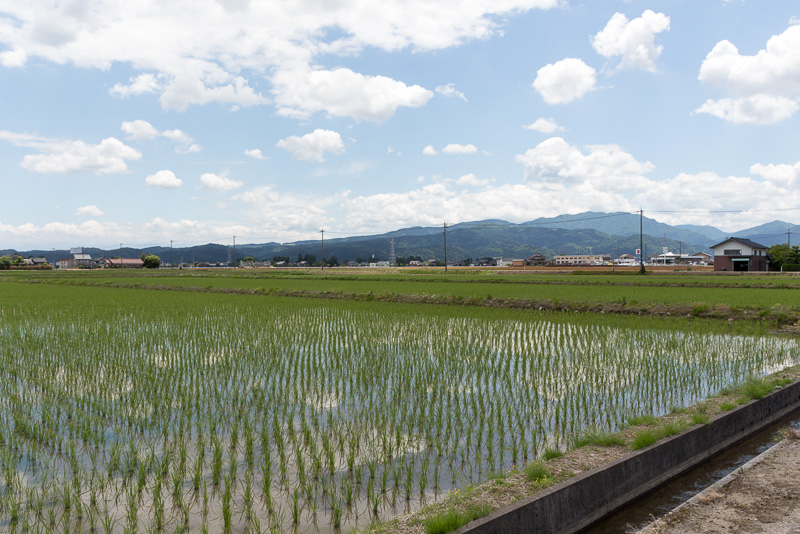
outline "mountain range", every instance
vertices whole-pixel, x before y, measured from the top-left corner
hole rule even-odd
[[[787,242],[792,233],[800,234],[800,225],[778,220],[729,234],[711,226],[685,225],[672,226],[647,217],[640,218],[638,214],[622,213],[585,212],[580,214],[537,219],[519,224],[500,220],[485,220],[455,224],[447,228],[447,257],[450,261],[468,258],[527,257],[536,253],[549,257],[559,254],[605,253],[615,257],[619,254],[632,253],[639,247],[640,221],[646,253],[652,255],[660,253],[664,247],[675,253],[709,252],[711,246],[732,236],[749,239],[767,246]],[[390,241],[394,239],[396,257],[416,256],[444,260],[444,243],[443,226],[433,227],[411,227],[381,234],[330,239],[324,241],[325,258],[335,257],[340,261],[362,259],[388,260],[390,253]],[[230,245],[210,244],[182,248],[152,247],[145,250],[126,247],[108,250],[87,247],[83,250],[94,257],[137,257],[143,252],[155,254],[168,263],[172,256],[174,263],[203,262],[229,262],[235,253]],[[322,257],[322,242],[315,240],[288,243],[245,244],[236,246],[235,258],[252,256],[260,260],[286,256],[292,261],[307,254]],[[40,256],[57,259],[69,257],[68,250],[32,250],[20,252],[0,249],[0,255],[16,252],[24,256]]]

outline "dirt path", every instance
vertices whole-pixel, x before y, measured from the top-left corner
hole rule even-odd
[[[689,502],[653,524],[640,531],[643,534],[718,533],[738,532],[780,534],[800,534],[800,430],[786,430],[788,437],[719,483],[705,490]]]

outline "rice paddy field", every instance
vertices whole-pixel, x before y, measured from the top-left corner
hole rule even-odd
[[[370,270],[312,270],[290,269],[256,270],[176,270],[141,273],[94,272],[12,273],[23,279],[40,278],[50,281],[105,283],[117,285],[158,285],[171,287],[226,288],[249,290],[266,290],[334,292],[346,294],[394,294],[460,298],[494,298],[539,301],[591,303],[599,304],[620,303],[675,306],[701,304],[709,306],[762,309],[780,306],[800,313],[800,276],[758,275],[737,276],[732,273],[720,276],[710,271],[700,275],[688,272],[676,273],[652,273],[645,277],[632,274],[548,274],[517,272],[513,275],[503,271],[453,270],[445,277],[440,269],[430,271],[403,269],[393,272],[376,274]]]
[[[448,493],[543,456],[548,451],[569,449],[585,431],[615,432],[630,419],[694,404],[722,389],[800,363],[799,340],[770,334],[758,327],[688,319],[532,312],[501,309],[150,290],[25,282],[43,275],[4,277],[0,289],[0,532],[336,532],[362,528],[440,500]],[[169,281],[226,284],[265,283],[261,277],[161,277]],[[405,283],[388,279],[364,283]]]

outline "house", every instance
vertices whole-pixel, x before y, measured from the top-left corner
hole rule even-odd
[[[602,265],[612,260],[610,254],[595,254],[591,255],[556,255],[553,262],[556,265]]]
[[[143,268],[143,260],[139,258],[110,258],[105,260],[105,266],[111,268]]]
[[[71,259],[67,258],[63,259],[60,259],[56,261],[56,267],[59,269],[68,269],[70,264]]]
[[[534,254],[527,258],[526,265],[543,265],[546,263],[546,259],[544,255],[536,253],[538,254]]]
[[[767,251],[767,247],[744,238],[731,237],[711,247],[714,252],[714,271],[735,271],[739,272],[756,271],[767,271],[770,261]]]
[[[508,267],[513,266],[515,261],[521,262],[522,260],[521,259],[505,258],[498,258],[496,264],[497,267]],[[519,266],[521,267],[522,265],[520,262]]]

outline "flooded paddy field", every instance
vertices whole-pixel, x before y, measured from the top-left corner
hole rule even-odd
[[[661,415],[696,402],[732,385],[800,362],[800,347],[795,339],[734,331],[700,322],[472,308],[174,292],[6,282],[0,298],[0,531],[214,532],[326,532],[358,528],[408,512],[441,499],[447,493],[569,447],[586,431],[615,432],[642,414]]]

